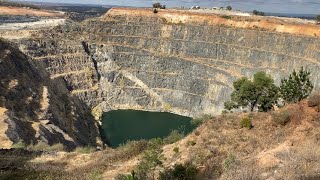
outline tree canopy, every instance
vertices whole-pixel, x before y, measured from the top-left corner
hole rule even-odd
[[[155,3],[153,3],[153,8],[155,8],[166,9],[166,5],[161,5],[161,3],[157,2]]]
[[[256,15],[260,16],[264,16],[266,14],[264,12],[256,10],[253,10],[253,14]]]
[[[239,79],[233,83],[234,90],[231,95],[231,101],[225,102],[225,108],[229,110],[242,107],[243,108],[248,107],[252,112],[256,107],[260,111],[267,111],[271,109],[273,105],[277,101],[278,97],[278,89],[274,82],[272,78],[264,72],[258,72],[254,75],[253,80],[249,80],[246,76]]]
[[[313,85],[310,80],[310,72],[301,67],[301,68],[298,73],[294,70],[289,76],[289,77],[282,80],[280,86],[280,93],[282,98],[287,102],[298,102],[308,97],[312,91],[313,89]]]
[[[232,7],[231,6],[227,6],[226,9],[230,11],[232,10]]]
[[[282,79],[279,88],[274,83],[274,81],[269,74],[268,76],[265,72],[258,72],[254,75],[253,80],[248,79],[247,77],[243,77],[237,80],[233,84],[234,90],[231,94],[231,100],[224,103],[225,109],[229,110],[241,108],[248,108],[252,111],[256,109],[256,108],[260,111],[267,111],[271,109],[277,102],[281,98],[288,103],[294,102],[298,102],[308,97],[311,93],[313,89],[313,85],[310,80],[310,72],[301,67],[301,68],[297,73],[295,70],[290,74],[288,78]]]

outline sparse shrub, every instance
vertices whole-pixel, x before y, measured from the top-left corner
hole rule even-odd
[[[128,159],[132,157],[136,156],[140,154],[148,148],[153,142],[153,140],[149,140],[151,141],[149,142],[145,140],[140,140],[138,141],[129,141],[125,144],[122,145],[117,148],[121,150],[122,150],[123,157],[121,158]]]
[[[60,143],[55,144],[51,145],[51,146],[46,143],[41,141],[34,145],[33,144],[29,145],[26,145],[23,140],[19,140],[17,143],[12,145],[11,148],[15,148],[26,149],[30,151],[46,151],[50,152],[57,151],[63,151],[64,149],[64,145]]]
[[[20,149],[22,149],[26,147],[26,145],[23,140],[20,139],[17,143],[13,144],[12,144],[11,148]]]
[[[241,128],[245,128],[244,127],[248,129],[251,129],[253,126],[250,118],[248,117],[244,118],[240,121],[240,123]]]
[[[82,147],[77,147],[75,150],[75,152],[82,154],[89,154],[95,152],[96,150],[94,147],[86,146]]]
[[[150,140],[149,140],[147,149],[157,149],[159,148],[165,144],[163,139],[159,138],[154,138]]]
[[[173,130],[168,136],[163,139],[163,142],[166,144],[172,144],[180,140],[184,137],[184,134],[183,133],[178,131],[179,130]]]
[[[138,177],[137,179],[135,171],[132,171],[131,174],[120,174],[115,177],[115,180],[138,180]]]
[[[178,153],[179,153],[179,147],[174,147],[173,150],[173,152]]]
[[[161,166],[162,166],[162,161],[164,158],[164,156],[162,154],[163,149],[162,151],[161,145],[163,145],[163,143],[161,139],[160,138],[156,138],[151,141],[147,149],[144,153],[142,159],[136,168],[137,176],[138,179],[150,179],[150,175],[152,177],[154,177],[154,171],[156,167]]]
[[[281,80],[280,91],[281,97],[287,102],[298,102],[308,97],[312,91],[313,89],[313,85],[310,80],[310,72],[301,67],[301,69],[297,73],[295,70],[290,74],[288,78]]]
[[[188,141],[188,146],[191,146],[189,145],[194,146],[196,145],[196,142],[192,140],[193,141]]]
[[[126,84],[126,82],[123,76],[122,76],[119,82],[119,85],[122,90],[125,86]]]
[[[228,113],[228,111],[226,110],[224,110],[220,113],[223,115],[229,114]]]
[[[232,19],[232,17],[231,16],[223,15],[219,17],[222,17],[220,18],[228,19]]]
[[[185,165],[179,164],[176,165],[172,168],[166,169],[162,172],[160,172],[159,177],[160,180],[195,180],[198,172],[197,168],[193,165],[193,164],[189,163]]]
[[[320,22],[320,15],[317,15],[316,17],[316,21],[319,22]]]
[[[86,71],[86,77],[88,81],[94,80],[94,70],[91,68],[87,68]]]
[[[226,9],[230,11],[232,10],[232,7],[231,6],[227,6]]]
[[[41,141],[39,142],[38,143],[34,145],[30,145],[26,147],[27,150],[34,151],[50,151],[48,152],[63,151],[64,149],[64,148],[63,144],[59,143],[51,145],[51,146],[44,142]]]
[[[227,170],[231,169],[232,167],[233,166],[234,166],[236,162],[236,158],[235,155],[231,154],[229,154],[227,158],[223,161],[223,167]]]
[[[168,111],[172,109],[172,108],[171,104],[167,103],[165,103],[163,107],[164,107],[165,111]]]
[[[204,122],[209,120],[213,118],[213,116],[208,114],[206,114],[202,115],[202,116],[197,118],[193,118],[191,121],[191,125],[192,124],[196,126],[199,126],[200,125]]]
[[[99,169],[96,169],[92,171],[87,174],[87,179],[90,180],[102,180],[103,178],[102,174],[104,173]]]
[[[281,125],[283,126],[287,124],[290,120],[291,116],[291,112],[288,110],[281,110],[281,111],[277,113],[273,113],[272,118],[272,120],[275,125]]]

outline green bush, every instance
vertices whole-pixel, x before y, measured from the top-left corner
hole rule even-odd
[[[188,141],[188,146],[191,146],[189,145],[194,146],[196,145],[196,142],[192,140],[193,141]]]
[[[301,67],[301,68],[298,73],[294,70],[289,76],[290,77],[281,80],[280,89],[280,93],[282,98],[287,102],[293,102],[295,103],[300,101],[308,97],[312,91],[313,89],[313,85],[310,80],[310,72]]]
[[[174,147],[173,150],[173,152],[178,153],[179,153],[179,147]]]
[[[20,149],[22,149],[26,147],[26,145],[23,140],[20,139],[17,143],[12,144],[11,148]]]
[[[221,18],[228,19],[232,19],[232,17],[231,16],[223,15],[222,14]]]
[[[277,125],[281,125],[283,126],[285,125],[290,121],[291,117],[291,112],[287,110],[283,110],[277,113],[273,113],[272,118],[273,123]]]
[[[241,128],[245,128],[244,127],[248,129],[251,129],[253,126],[250,118],[248,117],[244,118],[240,121],[240,123]]]
[[[77,147],[75,150],[75,152],[82,154],[89,154],[96,151],[97,150],[93,147],[87,146],[83,146],[85,147]]]
[[[197,168],[194,165],[190,164],[183,165],[181,164],[177,164],[172,168],[166,169],[162,172],[160,172],[159,177],[160,180],[195,180],[198,172]]]
[[[275,85],[273,80],[270,75],[268,75],[264,72],[258,72],[254,75],[253,80],[249,80],[247,77],[243,77],[237,80],[233,83],[234,90],[231,95],[231,101],[225,102],[225,109],[229,110],[236,109],[241,107],[244,108],[249,107],[252,112],[257,107],[259,111],[266,111],[270,110],[277,101],[278,97],[278,87]]]

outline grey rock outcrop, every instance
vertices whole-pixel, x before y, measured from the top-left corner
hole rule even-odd
[[[7,128],[5,133],[10,140],[14,143],[22,141],[27,145],[33,144],[42,141],[50,145],[60,143],[65,145],[66,149],[71,149],[78,145],[96,145],[96,138],[100,138],[96,122],[91,114],[91,109],[84,104],[76,97],[70,96],[64,81],[50,79],[47,72],[43,68],[42,63],[38,62],[37,65],[31,61],[28,56],[19,51],[17,47],[7,42],[0,39],[0,80],[0,107],[5,110],[5,119],[0,118],[0,120],[7,124]]]
[[[251,76],[258,71],[265,71],[273,76],[278,83],[293,70],[304,66],[312,72],[312,81],[315,85],[316,89],[320,88],[319,74],[320,62],[320,39],[316,37],[272,32],[259,29],[253,29],[237,28],[220,25],[211,25],[205,22],[198,23],[182,22],[175,23],[156,15],[152,16],[130,15],[113,13],[111,9],[104,17],[88,20],[80,24],[70,24],[56,28],[32,39],[24,39],[19,41],[21,50],[38,62],[43,62],[52,80],[62,79],[70,92],[84,102],[95,111],[101,112],[116,109],[136,109],[152,111],[166,111],[193,117],[200,116],[204,114],[219,114],[223,108],[223,103],[229,99],[233,81],[242,76]]]

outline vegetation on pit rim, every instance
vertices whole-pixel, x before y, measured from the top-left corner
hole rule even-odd
[[[264,16],[266,14],[264,12],[256,10],[253,10],[253,14],[256,15],[260,16]]]
[[[152,6],[154,7],[152,8],[166,9],[166,5],[161,5],[161,3],[157,2],[155,4],[154,2]]]
[[[281,82],[280,86],[278,88],[274,83],[274,81],[270,75],[268,75],[264,72],[258,72],[254,75],[253,80],[248,79],[247,77],[243,77],[237,80],[233,84],[234,90],[231,95],[231,101],[225,102],[225,109],[229,110],[236,109],[240,109],[245,110],[247,107],[251,112],[256,109],[259,111],[263,111],[265,112],[271,110],[274,106],[278,105],[279,107],[278,101],[281,97],[286,103],[297,102],[307,98],[313,90],[313,85],[310,80],[310,72],[301,67],[299,72],[294,71],[290,74],[288,78],[284,78]]]

